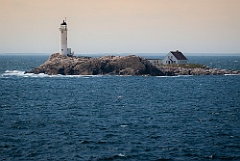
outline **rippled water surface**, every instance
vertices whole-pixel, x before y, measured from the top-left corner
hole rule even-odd
[[[135,160],[240,160],[240,75],[216,76],[195,76],[161,77],[109,76],[83,76],[79,77],[35,75],[24,75],[22,71],[31,68],[33,62],[19,60],[17,65],[9,67],[1,65],[0,88],[0,160]]]

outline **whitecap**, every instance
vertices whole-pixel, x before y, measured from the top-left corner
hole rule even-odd
[[[231,76],[236,75],[234,76],[239,75],[240,75],[240,74],[223,74],[226,76]]]
[[[25,73],[25,71],[13,70],[6,70],[5,73],[4,73],[0,76],[4,77],[8,77],[13,76],[23,77],[28,78],[26,77],[39,78],[52,77],[56,78],[54,77],[71,77],[69,78],[73,77],[88,78],[97,77],[101,77],[104,75],[63,75],[59,74],[55,75],[50,75],[42,73],[37,74],[31,73]]]
[[[24,71],[12,70],[6,70],[5,73],[2,74],[3,77],[8,76],[24,76],[25,71],[24,73]]]
[[[123,99],[123,96],[118,96],[117,99]]]
[[[164,78],[170,78],[183,77],[190,77],[194,75],[176,75],[174,76],[157,76],[155,77]]]
[[[124,157],[127,156],[121,153],[119,153],[118,156],[120,157]]]
[[[180,77],[178,76],[156,76],[154,77],[163,78],[169,78]]]

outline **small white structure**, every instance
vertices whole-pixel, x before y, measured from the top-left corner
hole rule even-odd
[[[150,63],[156,66],[160,66],[162,63],[161,59],[147,59]]]
[[[170,51],[162,61],[162,64],[187,64],[188,62],[187,58],[182,54],[183,53],[177,50],[175,51]]]
[[[60,29],[60,54],[67,56],[71,56],[72,55],[71,50],[71,48],[67,48],[67,24],[63,19],[63,21],[60,25],[59,31]]]

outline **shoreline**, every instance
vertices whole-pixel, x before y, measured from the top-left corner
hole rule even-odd
[[[26,71],[12,70],[6,70],[5,72],[0,74],[0,77],[4,77],[15,76],[23,77],[42,78],[47,77],[51,78],[64,77],[75,78],[88,77],[109,77],[107,76],[112,77],[113,76],[120,77],[135,77],[133,76],[140,77],[157,77],[161,78],[168,77],[195,77],[202,76],[240,76],[240,74],[231,74],[213,75],[181,75],[167,76],[169,75],[157,76],[141,75],[135,76],[137,75],[106,75],[108,74],[103,75],[99,74],[100,75],[64,75],[58,74],[54,75],[50,75],[42,73],[37,74],[31,73],[26,73]]]
[[[50,75],[55,75],[59,74],[66,75],[124,75],[155,76],[167,76],[190,75],[213,75],[236,74],[236,75],[240,74],[240,70],[230,70],[226,69],[210,68],[204,65],[198,64],[188,64],[176,65],[178,64],[170,65],[162,65],[156,66],[152,64],[145,58],[133,55],[125,56],[107,56],[95,58],[91,57],[79,56],[64,56],[58,53],[56,53],[51,55],[47,61],[38,67],[24,73],[32,73],[37,74],[42,73]]]

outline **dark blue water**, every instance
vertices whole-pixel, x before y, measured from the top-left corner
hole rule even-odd
[[[46,60],[47,56],[0,56],[0,67],[1,71],[0,86],[0,160],[135,160],[240,160],[240,75],[214,76],[146,77],[122,76],[84,76],[80,77],[33,75],[24,75],[22,71],[31,69],[34,65],[37,66]]]

